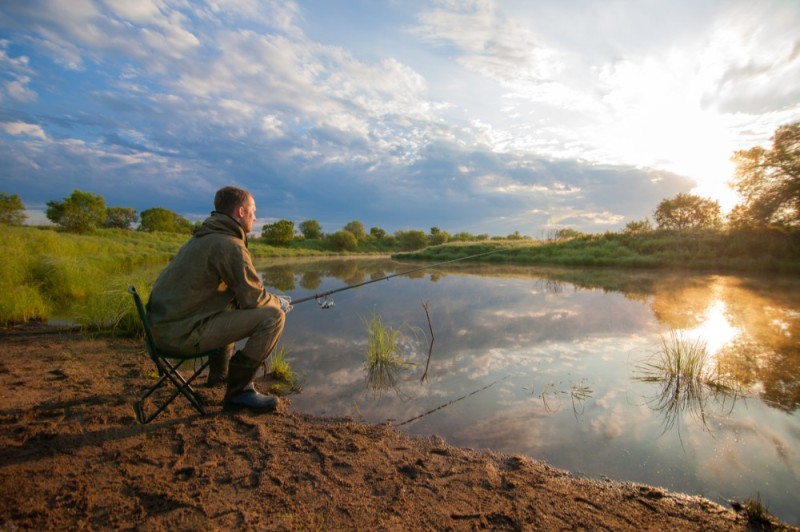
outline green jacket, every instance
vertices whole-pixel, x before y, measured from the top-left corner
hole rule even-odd
[[[210,317],[231,308],[249,309],[279,304],[276,298],[266,291],[252,261],[247,245],[247,238],[243,229],[237,221],[223,213],[213,212],[160,274],[153,287],[148,304],[148,314],[158,347],[168,350],[179,351],[195,345],[199,342],[198,328]]]

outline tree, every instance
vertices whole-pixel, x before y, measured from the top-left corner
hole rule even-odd
[[[104,226],[108,228],[115,228],[130,229],[131,225],[137,223],[139,219],[137,212],[135,209],[128,207],[109,207],[107,210],[107,216]]]
[[[149,232],[154,232],[158,231],[185,234],[191,234],[193,227],[191,223],[184,217],[174,212],[164,208],[157,207],[155,208],[147,209],[141,212],[141,220],[139,230]]]
[[[381,239],[385,238],[386,234],[385,230],[379,227],[371,227],[370,230],[370,236],[377,240],[381,240]]]
[[[48,201],[46,213],[47,218],[67,230],[78,232],[86,232],[101,226],[105,222],[107,215],[105,200],[99,195],[75,189],[70,196],[61,201]]]
[[[347,231],[354,235],[357,240],[360,241],[365,239],[366,235],[364,224],[362,222],[355,220],[357,221],[351,221],[343,227],[343,231]]]
[[[268,244],[278,246],[284,246],[290,243],[294,237],[294,222],[292,221],[282,219],[272,224],[267,224],[262,227],[262,237]]]
[[[583,236],[583,233],[571,228],[561,228],[555,230],[553,240],[557,242],[561,242],[574,239]]]
[[[418,230],[411,230],[407,231],[399,231],[395,232],[395,236],[400,247],[405,250],[413,250],[425,248],[427,244],[427,238],[425,232]]]
[[[341,230],[331,235],[330,240],[337,249],[352,250],[356,249],[358,241],[355,235],[349,231],[345,230]]]
[[[708,228],[718,228],[721,224],[721,211],[719,202],[690,194],[680,193],[671,199],[664,199],[657,207],[653,215],[658,227],[662,229],[673,229],[678,230]]]
[[[429,245],[438,245],[446,243],[449,240],[450,236],[448,232],[442,230],[438,227],[435,226],[430,228],[430,234],[428,238]]]
[[[624,233],[633,234],[640,234],[649,232],[653,230],[650,220],[646,218],[640,221],[632,221],[627,223],[624,230]]]
[[[22,225],[26,219],[25,210],[25,206],[20,197],[16,194],[11,195],[4,193],[0,193],[0,224],[17,225]]]
[[[320,224],[317,220],[312,219],[301,222],[298,226],[301,232],[306,239],[318,239],[322,237],[322,229]]]
[[[735,152],[733,158],[736,168],[736,174],[730,185],[743,197],[742,209],[734,215],[733,222],[738,223],[760,225],[770,224],[792,226],[800,225],[800,121],[789,125],[780,126],[773,135],[771,148],[756,147]]]

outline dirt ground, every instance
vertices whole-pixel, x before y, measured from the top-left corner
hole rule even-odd
[[[152,379],[152,369],[140,341],[121,339],[87,339],[78,334],[33,324],[0,330],[0,529],[72,530],[77,529],[205,530],[468,530],[472,529],[541,530],[749,530],[747,516],[704,499],[637,484],[587,480],[528,458],[455,448],[438,438],[410,438],[389,425],[365,425],[346,419],[319,419],[292,412],[290,399],[284,398],[276,414],[225,413],[220,409],[223,388],[196,387],[209,405],[209,416],[199,416],[182,397],[146,427],[136,423],[132,403]],[[775,522],[772,529],[791,529]]]

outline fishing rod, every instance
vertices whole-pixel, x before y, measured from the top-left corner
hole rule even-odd
[[[295,305],[312,300],[317,300],[323,309],[334,307],[334,302],[328,298],[333,294],[360,287],[373,283],[390,279],[396,277],[406,275],[427,269],[465,260],[472,259],[496,253],[502,251],[506,251],[505,247],[490,251],[431,264],[392,274],[351,285],[346,286],[291,301],[291,305]],[[324,298],[324,301],[319,300]]]

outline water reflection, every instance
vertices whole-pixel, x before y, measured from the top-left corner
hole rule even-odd
[[[710,430],[706,417],[712,406],[719,406],[722,413],[728,403],[727,414],[732,414],[736,399],[742,394],[737,385],[729,381],[712,362],[712,353],[702,337],[691,338],[674,329],[668,336],[662,336],[661,345],[657,354],[639,365],[637,379],[642,382],[658,384],[659,391],[648,399],[648,403],[654,411],[658,412],[663,418],[663,434],[676,427],[681,442],[681,418],[683,414],[689,414],[697,418],[704,429]]]
[[[316,303],[295,305],[282,341],[291,347],[293,367],[306,377],[303,392],[292,399],[292,408],[308,414],[356,417],[369,422],[394,422],[411,434],[437,434],[456,445],[530,455],[579,473],[655,484],[720,500],[750,497],[759,491],[774,513],[789,522],[800,522],[794,493],[800,492],[800,420],[797,413],[800,373],[800,280],[597,270],[588,271],[454,264],[338,293],[335,308],[322,311]],[[419,265],[371,258],[367,260],[288,261],[259,268],[268,284],[297,299],[415,268]],[[673,330],[689,340],[704,341],[708,355],[702,367],[747,396],[719,394],[713,387],[695,388],[694,395],[683,393],[671,379],[639,380],[634,366],[654,353],[662,336]],[[437,343],[428,361],[429,342],[423,337],[407,342],[402,357],[413,365],[396,375],[393,389],[377,395],[371,390],[365,366],[368,339],[363,320],[377,312],[388,326],[428,331],[428,322],[421,303],[427,301]],[[427,366],[427,381],[420,382]]]

